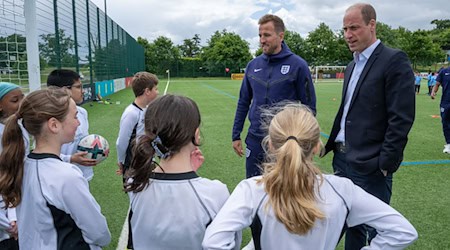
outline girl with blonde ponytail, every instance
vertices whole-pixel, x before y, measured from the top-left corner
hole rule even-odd
[[[263,175],[241,181],[206,231],[203,243],[204,249],[228,249],[233,246],[235,232],[238,232],[252,224],[259,223],[262,229],[260,235],[252,235],[256,249],[334,249],[339,241],[342,229],[346,222],[349,226],[367,224],[377,229],[378,234],[367,249],[403,249],[417,239],[417,233],[413,226],[400,214],[388,205],[364,191],[346,178],[322,174],[313,161],[313,156],[321,151],[320,130],[317,120],[305,105],[290,103],[282,107],[278,107],[265,111],[273,117],[268,122],[268,134],[263,142],[268,157],[263,165]]]

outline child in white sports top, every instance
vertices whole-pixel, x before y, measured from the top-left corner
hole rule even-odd
[[[89,181],[91,181],[94,175],[93,166],[98,165],[96,160],[84,157],[88,152],[77,152],[77,147],[79,143],[85,136],[89,135],[89,130],[88,113],[86,109],[78,105],[84,102],[83,93],[84,93],[80,75],[74,71],[66,69],[56,69],[50,73],[47,79],[47,87],[54,87],[65,88],[69,90],[72,98],[77,105],[77,109],[78,113],[77,117],[80,123],[78,127],[73,141],[62,145],[61,152],[61,158],[63,161],[73,163],[83,172],[83,176]]]
[[[6,206],[1,197],[0,198],[0,249],[11,250],[19,249],[17,238],[17,222],[15,207]],[[15,114],[19,107],[24,95],[20,87],[15,84],[7,82],[0,82],[0,140],[3,136],[4,124],[8,117]],[[21,130],[24,134],[23,138],[26,150],[28,153],[29,143],[29,137],[25,130]],[[0,153],[2,150],[2,143],[0,143]]]
[[[206,229],[230,194],[226,185],[216,180],[211,180],[198,176],[194,171],[202,161],[197,159],[200,155],[197,147],[199,143],[199,128],[201,121],[199,110],[195,102],[187,97],[172,95],[164,95],[150,103],[145,114],[145,135],[140,137],[134,150],[130,170],[131,181],[127,181],[126,191],[130,193],[132,215],[131,222],[134,250],[147,249],[158,250],[201,249],[201,243]],[[155,160],[156,156],[160,159],[158,164]],[[236,237],[240,239],[240,234]]]
[[[367,193],[347,179],[331,175],[323,175],[313,162],[313,156],[321,150],[320,130],[317,120],[307,107],[300,104],[288,104],[280,109],[270,121],[267,135],[264,141],[268,157],[267,162],[263,164],[264,170],[263,175],[241,181],[206,231],[203,243],[204,249],[229,249],[234,246],[235,234],[253,223],[259,223],[261,230],[259,235],[253,237],[256,249],[306,249],[327,250],[336,249],[345,222],[350,227],[355,225],[366,224],[376,229],[378,234],[365,249],[403,249],[417,239],[417,233],[413,226],[399,213],[391,207],[377,198]]]
[[[60,160],[61,146],[73,140],[79,125],[76,104],[66,89],[52,88],[32,92],[24,98],[17,112],[7,119],[2,140],[10,142],[3,145],[3,150],[0,155],[0,193],[3,197],[5,203],[17,207],[17,219],[20,249],[100,249],[110,243],[110,235],[105,218],[100,211],[100,207],[90,192],[87,180],[83,176],[81,170],[72,164]],[[34,150],[24,159],[25,151],[23,135],[18,122],[21,118],[24,127],[35,139],[36,145]]]

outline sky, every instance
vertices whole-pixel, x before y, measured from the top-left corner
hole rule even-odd
[[[258,36],[258,18],[268,13],[277,15],[283,19],[287,29],[298,33],[304,38],[322,22],[329,26],[333,30],[337,31],[342,28],[342,18],[347,7],[359,1],[345,0],[338,1],[332,0],[189,0],[106,0],[107,14],[134,38],[141,37],[145,38],[151,42],[159,36],[169,37],[175,45],[182,44],[184,39],[190,39],[196,34],[200,35],[202,45],[205,45],[215,31],[224,29],[237,33],[250,44],[250,48],[253,52],[259,47]],[[450,19],[450,0],[373,0],[369,2],[374,6],[377,13],[377,20],[395,28],[401,26],[413,31],[420,29],[430,30],[436,27],[430,23],[435,19]],[[91,0],[103,11],[105,0]]]

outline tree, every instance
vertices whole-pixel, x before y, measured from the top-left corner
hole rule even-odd
[[[450,50],[450,19],[438,20],[436,19],[431,22],[431,24],[436,24],[436,28],[430,31],[430,35],[432,39],[435,43],[439,44],[442,49],[446,50]]]
[[[284,34],[284,40],[292,52],[302,57],[303,58],[305,58],[307,49],[306,41],[301,37],[299,33],[292,31],[286,30]]]
[[[60,28],[59,33],[59,39],[57,40],[55,34],[41,34],[40,37],[43,42],[39,42],[39,47],[40,55],[46,62],[48,64],[52,66],[62,66],[60,65],[69,66],[73,66],[78,63],[78,59],[74,54],[75,42],[71,36],[67,36],[64,30]]]
[[[408,56],[412,63],[414,68],[416,68],[418,64],[421,65],[429,65],[439,61],[444,58],[444,54],[440,48],[438,44],[434,43],[431,38],[426,31],[419,30],[412,33],[410,41],[407,44],[403,49]]]
[[[436,25],[436,29],[441,30],[450,29],[450,19],[441,19],[443,20],[437,19],[435,19],[431,21],[431,24],[435,24]]]
[[[382,41],[384,45],[391,47],[395,47],[397,46],[396,41],[396,35],[392,28],[388,25],[381,22],[377,22],[376,29],[376,37]]]
[[[200,44],[201,38],[200,40],[199,34],[195,34],[193,38],[189,39],[185,39],[183,40],[183,44],[179,46],[179,50],[181,51],[181,55],[184,57],[196,57],[200,55],[202,49]]]
[[[150,45],[147,39],[140,37],[137,38],[137,43],[141,45],[144,49],[145,63],[146,67],[146,71],[151,72],[153,72],[150,69],[150,49]]]
[[[307,49],[305,57],[309,64],[314,66],[330,64],[335,64],[342,59],[338,58],[339,54],[336,50],[339,44],[338,43],[336,34],[324,23],[320,23],[318,27],[313,31],[309,33],[306,39]]]
[[[138,37],[138,43],[144,47],[145,51],[145,57],[146,67],[147,71],[157,74],[161,75],[165,74],[167,69],[171,69],[172,65],[176,63],[180,57],[180,52],[178,47],[174,46],[173,42],[168,38],[163,36],[159,36],[154,42],[150,43],[144,38]]]
[[[248,62],[252,57],[249,48],[249,44],[238,35],[233,32],[227,32],[225,29],[221,32],[217,31],[213,34],[208,42],[208,46],[204,47],[204,51],[202,56],[206,64],[206,66],[210,72],[224,72],[224,68],[229,68],[231,72],[240,72],[240,68],[244,68]]]

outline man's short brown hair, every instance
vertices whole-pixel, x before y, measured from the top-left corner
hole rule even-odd
[[[144,92],[146,88],[150,89],[150,90],[154,88],[158,83],[159,81],[156,75],[146,72],[142,71],[144,72],[139,72],[135,74],[131,82],[131,84],[135,97],[141,96]]]
[[[269,22],[273,22],[275,30],[278,33],[284,32],[285,30],[285,26],[283,20],[279,17],[275,15],[269,14],[267,14],[265,15],[259,19],[258,24],[260,25],[265,24]]]

